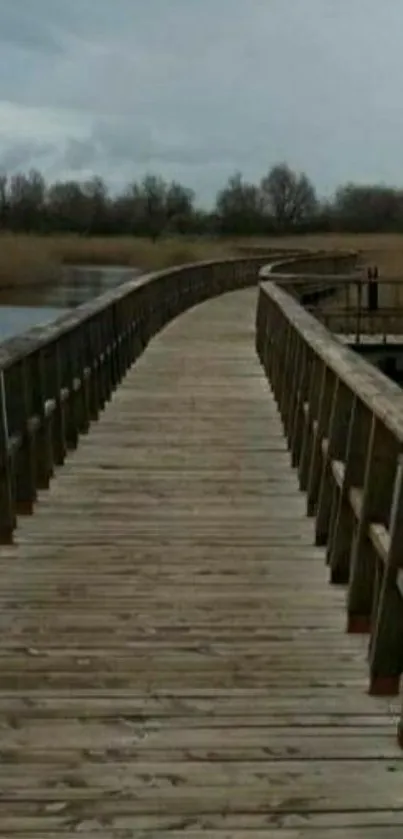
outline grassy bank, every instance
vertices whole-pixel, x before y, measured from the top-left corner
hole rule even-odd
[[[60,266],[68,264],[115,265],[140,268],[146,271],[160,269],[178,264],[212,258],[224,258],[235,253],[230,243],[222,244],[214,240],[168,239],[153,243],[148,240],[129,238],[83,238],[76,236],[41,237],[30,235],[19,235],[5,234],[0,237],[0,287],[6,288],[18,285],[33,284],[51,281],[57,278]]]
[[[290,237],[254,240],[255,244],[271,247],[285,247],[295,248],[302,247],[318,249],[350,249],[362,251],[364,261],[370,264],[377,264],[380,270],[380,277],[396,277],[401,276],[403,281],[403,235],[393,234],[322,234],[299,237]]]
[[[236,255],[238,245],[301,248],[355,248],[363,251],[365,260],[369,263],[377,263],[383,277],[403,275],[403,236],[393,235],[329,235],[248,240],[226,240],[178,238],[161,240],[154,244],[148,240],[129,238],[81,238],[77,236],[65,236],[45,237],[5,234],[0,237],[0,287],[12,287],[18,285],[48,282],[56,279],[61,265],[66,264],[79,264],[118,265],[138,267],[146,271],[159,269],[177,264],[213,258],[223,258]]]

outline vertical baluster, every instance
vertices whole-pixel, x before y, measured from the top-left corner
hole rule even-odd
[[[378,564],[379,578],[379,595],[376,599],[374,605],[369,655],[370,669],[370,693],[376,695],[396,695],[399,690],[400,677],[403,671],[403,598],[402,574],[403,506],[403,455],[399,454],[398,458],[387,532],[386,551]]]
[[[66,445],[66,401],[67,393],[63,387],[62,380],[61,353],[61,342],[59,338],[51,342],[47,347],[47,378],[46,382],[48,399],[52,400],[54,405],[52,426],[53,456],[55,465],[62,465],[65,459],[67,446]]]
[[[4,371],[0,371],[0,544],[8,544],[12,541],[12,537],[16,524],[15,495],[15,486],[14,481],[12,456],[10,450],[10,445],[5,386]]]
[[[46,389],[45,352],[41,348],[26,358],[27,375],[31,383],[32,409],[35,420],[38,424],[35,437],[35,446],[36,462],[35,466],[36,478],[36,485],[38,489],[47,489],[53,473],[52,412],[47,401]]]
[[[20,438],[20,443],[15,456],[16,500],[17,513],[24,515],[30,515],[33,511],[33,506],[36,500],[36,463],[37,459],[36,452],[36,425],[33,419],[32,411],[31,388],[27,366],[27,360],[24,358],[14,365],[14,370],[18,392],[17,414],[14,419]]]

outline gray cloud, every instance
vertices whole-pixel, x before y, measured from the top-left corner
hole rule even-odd
[[[46,158],[53,153],[53,148],[52,144],[39,142],[35,144],[33,141],[16,141],[13,145],[7,146],[0,150],[0,172],[5,173],[13,173],[17,170],[28,170],[34,167],[40,166],[42,162],[46,162]]]
[[[31,4],[21,0],[16,0],[12,3],[7,0],[0,0],[0,41],[4,44],[27,52],[34,51],[43,54],[57,55],[63,52],[63,30],[49,18],[50,5],[40,1]]]
[[[257,179],[277,160],[287,159],[293,166],[307,170],[323,193],[346,179],[399,181],[403,114],[398,107],[403,59],[400,46],[403,17],[402,0],[298,0],[202,0],[77,0],[12,0],[0,0],[0,159],[7,160],[7,149],[26,150],[18,166],[36,155],[35,144],[44,143],[41,166],[52,175],[98,172],[115,185],[154,169],[167,177],[183,178],[207,202],[233,170],[240,168],[248,178]]]
[[[67,169],[79,172],[96,163],[98,152],[95,144],[91,139],[81,140],[73,138],[70,138],[66,143],[63,159],[64,164]]]

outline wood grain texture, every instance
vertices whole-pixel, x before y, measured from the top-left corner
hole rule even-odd
[[[323,550],[313,546],[313,530],[289,460],[275,404],[255,357],[253,337],[256,290],[237,292],[195,308],[162,331],[128,375],[97,422],[40,498],[34,516],[20,522],[14,546],[0,549],[0,836],[9,837],[180,837],[223,839],[300,839],[304,837],[396,839],[403,831],[403,771],[394,731],[398,710],[389,700],[367,696],[366,639],[345,634],[344,590],[329,586]]]

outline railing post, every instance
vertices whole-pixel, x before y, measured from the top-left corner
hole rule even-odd
[[[324,462],[323,441],[328,439],[329,426],[334,392],[336,385],[336,378],[334,374],[325,363],[323,367],[322,380],[319,393],[319,402],[317,414],[317,418],[314,422],[312,452],[309,467],[309,471],[307,485],[307,512],[308,516],[314,516],[317,511],[317,507],[323,463]]]
[[[263,356],[262,361],[265,372],[271,388],[273,389],[273,371],[275,368],[275,353],[276,331],[276,313],[274,305],[266,300],[264,307],[265,314],[263,344]]]
[[[274,316],[270,325],[271,327],[270,341],[272,346],[271,359],[271,384],[274,396],[278,405],[280,400],[282,377],[282,367],[284,360],[288,334],[287,331],[287,322],[282,313],[278,309],[274,311]]]
[[[389,511],[399,449],[398,445],[379,420],[373,415],[367,451],[365,473],[362,493],[356,490],[356,503],[353,497],[350,502],[355,509],[356,521],[354,525],[354,534],[351,557],[351,568],[348,595],[348,631],[361,633],[370,632],[374,596],[377,560],[373,546],[368,537],[368,531],[371,521],[386,523]]]
[[[66,393],[66,399],[65,406],[66,410],[65,419],[66,423],[65,430],[65,435],[67,448],[73,450],[77,447],[79,432],[78,390],[79,384],[76,375],[75,354],[77,350],[75,343],[76,337],[75,333],[68,332],[63,338],[60,345],[61,355],[62,374],[63,376],[62,383]]]
[[[291,462],[294,469],[300,466],[304,436],[306,406],[309,392],[312,361],[312,356],[306,343],[303,342],[300,358],[300,369],[297,383],[297,390],[295,400],[294,414],[291,432],[291,441],[290,445],[291,453]]]
[[[321,360],[317,355],[313,359],[310,370],[310,377],[307,401],[303,406],[304,422],[304,426],[300,460],[298,472],[300,489],[306,491],[308,484],[309,471],[314,442],[314,438],[319,409],[319,401],[324,371],[323,365]]]
[[[89,390],[90,384],[89,380],[90,374],[90,369],[86,364],[85,339],[85,331],[87,327],[87,323],[79,324],[73,335],[74,347],[74,361],[73,368],[75,373],[76,385],[76,407],[75,412],[78,434],[85,434],[88,432],[90,423],[90,414],[89,405],[90,395]]]
[[[124,312],[121,306],[121,301],[117,301],[114,306],[113,318],[114,324],[114,340],[115,346],[114,351],[115,359],[114,363],[115,375],[115,386],[121,381],[126,371],[125,364],[125,346],[124,348],[126,326],[124,320]]]
[[[289,448],[292,455],[293,432],[299,391],[299,387],[302,369],[303,359],[303,344],[297,330],[293,329],[292,339],[293,345],[291,365],[291,370],[289,371],[288,384],[288,392],[284,409],[284,428]]]
[[[333,395],[328,434],[328,438],[322,441],[323,457],[322,468],[316,513],[315,534],[316,544],[323,546],[332,542],[338,503],[339,488],[334,475],[334,464],[340,463],[344,465],[345,461],[349,426],[353,403],[353,395],[351,390],[337,377]]]
[[[356,343],[359,344],[361,337],[361,326],[362,304],[362,284],[359,280],[357,283],[357,301],[356,324]]]
[[[36,442],[35,437],[37,428],[37,424],[33,421],[30,394],[29,374],[27,368],[27,359],[25,358],[16,364],[17,384],[19,391],[19,423],[21,431],[20,442],[15,455],[16,497],[16,503],[17,513],[24,515],[31,515],[33,511],[33,506],[36,500]]]
[[[34,420],[38,422],[35,440],[36,468],[36,485],[38,489],[47,489],[53,473],[53,449],[52,432],[53,410],[48,409],[48,405],[46,397],[45,364],[44,351],[41,349],[27,358],[27,374],[29,378],[32,396],[31,404]]]
[[[48,391],[54,400],[54,409],[52,427],[53,451],[54,463],[59,466],[63,464],[66,456],[66,408],[67,392],[63,386],[62,379],[61,354],[61,343],[59,338],[50,344],[48,362]]]
[[[328,557],[331,573],[331,579],[333,583],[347,584],[349,580],[351,553],[354,530],[354,513],[351,506],[349,494],[352,488],[362,489],[364,481],[366,458],[370,435],[372,416],[360,401],[358,397],[354,397],[349,429],[346,453],[346,460],[342,467],[343,472],[339,487],[336,479],[335,508],[334,513],[335,517],[331,540],[328,547]]]
[[[403,670],[403,593],[398,584],[399,572],[402,566],[401,555],[403,539],[403,454],[398,456],[388,530],[389,537],[387,554],[381,558],[378,565],[379,598],[375,599],[373,615],[373,629],[371,637],[369,657],[370,667],[370,692],[374,695],[396,695],[399,690],[400,677]]]
[[[115,331],[114,308],[111,304],[104,312],[104,340],[106,345],[107,373],[107,394],[108,402],[118,383],[118,378],[116,366],[115,343]]]
[[[94,323],[96,362],[97,396],[97,410],[98,412],[103,409],[106,403],[108,395],[107,391],[106,360],[103,325],[102,320],[102,312],[97,314]]]
[[[0,374],[0,544],[8,544],[12,542],[13,534],[16,524],[15,501],[15,490],[8,427],[7,409],[5,387],[4,374],[3,369]]]
[[[292,343],[293,338],[291,325],[286,321],[284,324],[284,339],[282,347],[282,364],[279,373],[278,398],[278,407],[281,418],[284,424],[286,405],[289,395],[288,389],[289,387],[289,380],[292,369],[292,354],[293,350]]]
[[[96,317],[93,316],[87,321],[84,338],[85,342],[84,350],[85,354],[86,366],[89,370],[88,383],[89,417],[89,421],[96,421],[98,417],[100,408],[100,366],[98,332]]]
[[[259,289],[258,296],[258,303],[256,311],[255,330],[255,349],[261,364],[263,364],[264,345],[266,333],[266,320],[264,308],[264,297],[261,289]]]

